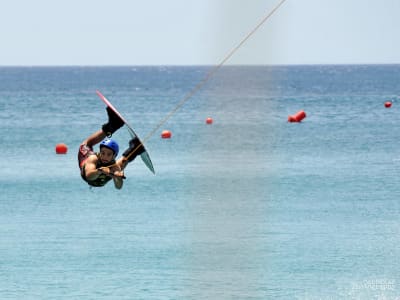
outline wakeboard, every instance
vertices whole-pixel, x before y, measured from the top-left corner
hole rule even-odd
[[[155,175],[155,171],[152,162],[148,153],[146,149],[145,148],[143,143],[130,125],[126,120],[111,103],[100,91],[96,91],[97,94],[103,102],[119,116],[124,123],[132,139],[133,138],[137,138],[143,146],[144,150],[145,150],[140,156],[144,163],[150,171]]]

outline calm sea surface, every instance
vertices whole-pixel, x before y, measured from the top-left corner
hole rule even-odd
[[[337,299],[400,299],[400,154],[400,100],[400,66],[361,66],[224,67],[198,92],[165,123],[160,123],[206,75],[211,67],[0,67],[0,138],[3,163],[0,179],[0,299]],[[79,143],[106,122],[105,106],[95,94],[98,89],[123,113],[146,143],[156,171],[155,176],[150,173],[139,158],[127,167],[125,184],[123,190],[115,190],[111,184],[103,188],[90,188],[80,177],[76,159]],[[128,145],[129,133],[123,128],[114,135],[123,151]],[[287,123],[287,117],[302,109],[308,114],[302,123]],[[67,155],[55,155],[56,143],[65,143],[69,148]],[[163,129],[172,131],[172,139],[160,139]],[[206,117],[213,117],[213,125],[205,125]],[[384,101],[394,101],[391,108],[384,108]]]

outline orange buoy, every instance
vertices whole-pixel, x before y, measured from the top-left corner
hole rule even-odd
[[[163,130],[161,134],[161,136],[163,139],[167,139],[171,138],[172,135],[171,131],[167,130]]]
[[[384,105],[386,108],[390,108],[392,106],[392,102],[390,101],[386,101],[384,104]]]
[[[58,143],[60,144],[57,144],[55,148],[56,154],[66,154],[68,150],[68,149],[67,145],[63,143]]]
[[[306,113],[302,110],[298,111],[295,115],[292,115],[288,116],[288,122],[300,122],[306,117]]]
[[[213,119],[210,117],[209,116],[206,120],[206,124],[210,124],[209,125],[213,123]]]

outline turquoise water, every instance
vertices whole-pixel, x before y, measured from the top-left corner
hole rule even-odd
[[[99,90],[122,111],[141,137],[146,137],[205,75],[210,67],[140,67],[0,68],[0,104],[2,155],[4,164],[0,178],[0,299],[398,299],[400,295],[399,233],[400,193],[398,174],[400,166],[398,128],[399,66],[284,66],[278,67],[224,67],[145,143],[156,170],[153,176],[139,159],[127,168],[124,188],[118,192],[111,184],[103,188],[91,189],[80,179],[76,156],[79,143],[107,120],[104,106],[94,91]],[[308,117],[301,123],[287,123],[287,117],[304,108]],[[127,131],[122,129],[114,135],[124,150],[129,138]],[[61,141],[69,146],[68,155],[55,155],[54,147]],[[172,138],[167,140],[159,138],[163,129],[171,130]],[[383,102],[394,99],[391,109],[384,108]],[[204,124],[207,117],[215,119],[212,125]]]

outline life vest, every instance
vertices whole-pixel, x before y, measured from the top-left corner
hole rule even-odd
[[[105,185],[106,183],[112,179],[111,177],[106,175],[107,174],[101,174],[94,180],[88,180],[85,175],[85,164],[83,164],[82,169],[81,176],[90,186],[97,187],[101,187]],[[105,164],[101,162],[100,158],[99,160],[99,155],[97,152],[96,155],[98,159],[96,165],[96,167],[97,169],[101,167],[106,167],[116,164],[114,163],[117,161],[113,160]]]

